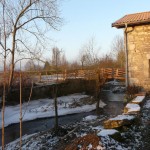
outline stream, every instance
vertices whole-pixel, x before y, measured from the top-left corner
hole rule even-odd
[[[124,94],[114,94],[110,91],[102,91],[101,94],[101,98],[107,105],[101,115],[104,115],[112,117],[122,113],[123,108],[124,106],[123,104]],[[47,130],[53,128],[55,119],[51,117],[52,118],[46,118],[38,119],[31,121],[23,122],[23,135],[27,134],[31,134]],[[67,115],[59,117],[59,124],[62,125],[78,122],[82,120],[85,117],[89,115],[96,115],[96,111],[91,111],[93,112],[89,112],[77,114]],[[5,127],[5,144],[15,140],[15,139],[19,138],[19,123],[15,124],[14,124],[7,126],[9,127]],[[1,131],[0,133],[0,138],[1,136]],[[0,146],[1,144],[1,139],[0,141]]]

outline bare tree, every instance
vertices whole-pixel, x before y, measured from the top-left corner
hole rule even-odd
[[[54,100],[55,114],[55,132],[58,133],[58,111],[57,104],[57,100],[58,86],[57,88],[58,80],[58,65],[60,61],[60,56],[61,50],[60,50],[56,47],[52,49],[52,54],[53,52],[52,57],[52,62],[54,66],[56,71],[57,77],[56,83],[54,87]]]
[[[51,66],[50,67],[50,62],[48,61],[46,61],[44,65],[44,69],[43,67],[44,70],[49,70]]]
[[[93,66],[97,64],[98,64],[99,60],[99,56],[100,48],[98,47],[97,46],[95,39],[92,37],[81,49],[80,56],[80,60],[83,68],[84,65],[89,66]]]
[[[69,68],[70,70],[74,70],[79,69],[80,66],[77,60],[73,60],[73,61],[69,63]]]
[[[61,56],[60,51],[58,47],[53,47],[52,50],[52,66],[54,66],[56,70],[56,66],[57,64],[57,68],[60,64],[60,62]]]
[[[125,66],[125,55],[124,46],[124,42],[123,37],[119,36],[116,36],[113,40],[111,48],[112,54],[115,58],[117,63],[118,67],[124,68]]]
[[[62,70],[66,70],[68,67],[68,62],[65,55],[65,52],[63,52],[61,56],[61,61],[60,59],[61,63],[60,65],[61,69]]]
[[[109,53],[107,54],[106,54],[100,58],[99,65],[100,68],[109,68],[116,67],[116,62],[113,57],[112,54],[113,53]]]
[[[10,46],[9,50],[11,55],[11,64],[10,69],[9,86],[11,87],[13,79],[14,72],[15,66],[15,61],[16,53],[18,52],[19,54],[25,51],[30,52],[32,55],[32,51],[29,47],[34,44],[33,43],[37,44],[38,43],[42,44],[42,39],[47,31],[52,28],[57,30],[61,22],[61,20],[58,13],[59,13],[58,8],[58,0],[9,0],[5,0],[5,15],[7,19],[6,27],[6,31],[9,43],[11,43]],[[4,27],[4,23],[2,23],[1,25],[0,23],[0,27]],[[0,4],[2,5],[3,1],[1,1]]]
[[[83,64],[87,61],[86,60],[87,55],[85,54],[84,54],[80,56],[81,66],[82,64],[82,71],[84,69],[84,65],[86,64]]]
[[[7,38],[6,25],[5,9],[6,5],[5,6],[5,1],[2,1],[0,6],[2,7],[1,12],[2,10],[1,16],[1,20],[3,24],[3,25],[0,30],[0,32],[2,31],[2,34],[1,32],[0,35],[0,43],[2,50],[1,54],[3,55],[4,60],[3,65],[4,63],[3,67],[4,69],[3,80],[4,78],[3,87],[3,92],[2,107],[2,150],[4,150],[5,140],[5,135],[4,120],[5,116],[4,115],[5,111],[5,107],[6,91],[6,63],[7,51],[6,47],[7,45],[6,40]],[[1,37],[1,35],[3,37],[3,41]]]
[[[34,61],[32,60],[28,60],[25,65],[24,67],[26,71],[34,71],[36,66],[35,65]]]

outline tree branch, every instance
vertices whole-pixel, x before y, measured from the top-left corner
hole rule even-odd
[[[27,9],[31,7],[32,5],[38,1],[38,0],[33,1],[35,2],[31,2],[31,0],[30,1],[30,3],[20,12],[17,18],[14,26],[16,27],[19,20],[23,15]]]

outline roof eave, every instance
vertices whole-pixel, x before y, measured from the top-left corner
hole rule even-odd
[[[130,23],[132,22],[128,23],[121,23],[123,24],[112,23],[112,27],[121,28],[125,28],[125,24],[127,24],[129,28],[130,27],[142,25],[150,25],[150,20],[148,21],[136,22],[134,22]]]
[[[112,27],[121,28],[125,28],[125,24],[112,24]]]

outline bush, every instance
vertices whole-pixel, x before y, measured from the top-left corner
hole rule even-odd
[[[128,102],[134,98],[135,98],[135,94],[139,94],[137,93],[141,92],[142,88],[140,86],[132,85],[133,86],[128,86],[126,90],[126,93],[125,98],[126,102]]]

